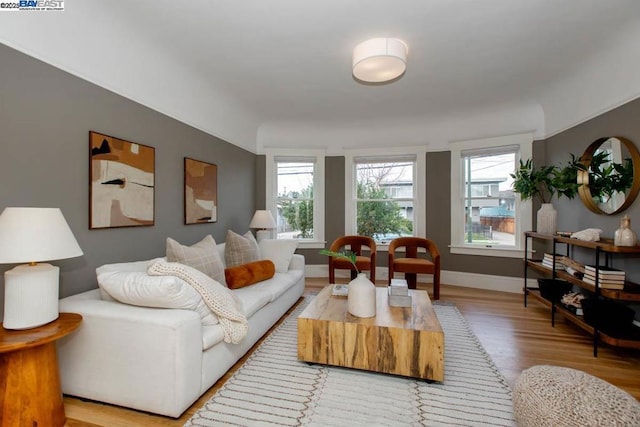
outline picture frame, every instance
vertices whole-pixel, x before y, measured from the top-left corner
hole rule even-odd
[[[217,222],[217,210],[218,206],[217,193],[217,166],[218,165],[185,157],[184,160],[184,221],[185,225]]]
[[[124,227],[154,226],[155,222],[155,148],[145,145],[128,141],[93,131],[89,131],[89,229],[119,228]]]

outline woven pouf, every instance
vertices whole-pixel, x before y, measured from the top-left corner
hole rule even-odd
[[[519,426],[525,427],[536,426],[640,426],[640,403],[628,393],[600,379],[578,370],[563,367],[540,365],[524,370],[517,381],[513,395],[514,416]]]

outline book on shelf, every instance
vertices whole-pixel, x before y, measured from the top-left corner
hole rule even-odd
[[[600,280],[599,281],[598,286],[602,289],[619,290],[623,290],[624,288],[624,282],[608,282]],[[586,283],[593,285],[595,285],[595,279],[587,276],[585,275],[582,280]]]
[[[585,265],[585,274],[590,274],[595,276],[596,272],[598,273],[598,277],[620,277],[620,276],[624,278],[626,274],[624,270],[621,270],[610,267],[604,266]]]
[[[542,265],[545,267],[552,269],[553,267],[554,260],[554,256],[552,254],[546,253],[545,253],[542,261]],[[564,270],[564,265],[562,261],[564,260],[564,256],[559,255],[555,255],[555,269],[558,270]]]
[[[599,282],[602,283],[615,283],[613,284],[622,283],[622,285],[625,281],[625,276],[609,277],[598,276]],[[596,277],[594,274],[590,273],[585,273],[583,277],[583,278],[587,278],[592,281],[595,281]]]

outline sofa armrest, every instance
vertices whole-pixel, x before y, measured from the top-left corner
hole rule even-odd
[[[298,254],[294,254],[289,265],[289,270],[304,270],[305,266],[305,259],[304,255]]]
[[[63,393],[142,410],[177,417],[197,399],[201,391],[202,337],[201,319],[198,313],[188,310],[145,308],[100,299],[98,289],[65,298],[60,301],[60,311],[78,313],[83,316],[82,324],[76,332],[58,341],[58,352]]]

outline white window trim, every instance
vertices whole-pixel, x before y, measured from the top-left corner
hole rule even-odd
[[[426,236],[426,149],[423,147],[388,147],[383,149],[371,149],[365,150],[361,149],[347,150],[344,151],[345,157],[345,235],[355,234],[357,229],[355,190],[356,186],[356,176],[355,171],[354,158],[359,157],[381,157],[393,155],[416,155],[416,166],[414,170],[414,236]],[[377,251],[388,251],[388,244],[376,244]]]
[[[524,258],[524,231],[532,229],[532,206],[530,200],[522,202],[518,196],[515,203],[516,216],[515,247],[501,248],[464,243],[463,229],[458,225],[463,223],[464,211],[462,204],[463,186],[461,170],[461,153],[465,150],[518,145],[519,150],[515,160],[517,165],[520,159],[528,159],[532,157],[533,133],[524,133],[514,135],[455,142],[450,142],[451,152],[451,236],[450,249],[451,253],[458,254],[519,258]]]
[[[276,158],[289,157],[293,159],[306,157],[308,158],[313,157],[315,160],[313,184],[314,188],[314,239],[299,239],[299,248],[307,248],[312,249],[325,247],[325,235],[324,231],[325,219],[325,150],[296,149],[293,155],[291,149],[269,149],[265,151],[266,161],[265,169],[266,181],[266,209],[272,212],[274,219],[277,215],[276,203],[277,181],[277,177]]]

